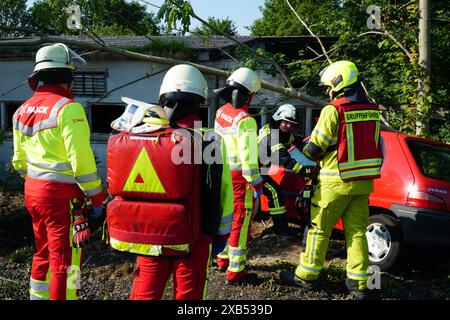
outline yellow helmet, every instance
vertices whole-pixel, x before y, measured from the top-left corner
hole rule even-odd
[[[344,60],[333,63],[325,68],[320,72],[321,79],[320,80],[322,85],[329,86],[332,92],[337,92],[346,87],[354,83],[358,80],[358,70],[355,64],[349,61]]]

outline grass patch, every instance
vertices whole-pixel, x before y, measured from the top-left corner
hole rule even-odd
[[[9,281],[2,279],[0,279],[0,299],[3,300],[13,300],[22,299],[22,291],[27,289],[21,284],[17,282],[13,281]]]
[[[13,263],[24,263],[31,264],[33,255],[35,253],[35,249],[32,247],[24,247],[16,250],[12,253],[8,255],[8,262]]]

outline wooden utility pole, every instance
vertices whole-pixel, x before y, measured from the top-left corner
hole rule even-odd
[[[425,130],[427,130],[426,126],[427,120],[424,124],[422,120],[429,105],[428,97],[430,96],[431,59],[430,26],[430,0],[419,0],[419,63],[420,67],[419,88],[419,102],[417,106],[416,134],[419,135]]]

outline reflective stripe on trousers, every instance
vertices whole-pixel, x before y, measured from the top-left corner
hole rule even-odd
[[[234,206],[234,214],[232,227],[228,243],[228,249],[229,265],[227,271],[227,279],[233,280],[233,273],[237,273],[243,271],[245,268],[247,247],[251,225],[251,219],[253,203],[253,192],[243,178],[239,180],[233,180]],[[220,256],[222,259],[222,254]]]
[[[29,289],[30,296],[30,300],[49,300],[49,291],[50,275],[50,271],[49,269],[44,280],[43,281],[34,279],[30,276],[30,291]]]
[[[329,243],[329,239],[332,231],[340,217],[343,222],[347,248],[347,263],[346,267],[347,275],[350,279],[359,280],[367,279],[368,259],[368,251],[367,240],[365,234],[369,220],[368,195],[343,195],[335,192],[331,189],[319,186],[319,192],[314,192],[314,196],[311,200],[311,215],[312,227],[308,230],[306,244],[304,250],[300,255],[300,263],[296,269],[296,275],[305,280],[313,280],[317,279],[324,263]]]
[[[34,234],[36,245],[36,252],[33,257],[31,269],[30,292],[30,299],[73,300],[78,300],[78,291],[80,287],[80,274],[82,249],[76,249],[72,247],[72,225],[70,213],[70,199],[60,199],[56,198],[52,200],[52,204],[42,204],[43,199],[29,196],[25,193],[25,204],[32,217]]]

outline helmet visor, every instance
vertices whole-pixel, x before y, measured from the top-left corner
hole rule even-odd
[[[68,50],[69,61],[72,63],[77,62],[77,63],[85,65],[86,64],[86,60],[84,59],[79,55],[75,52],[69,48],[66,47]]]

